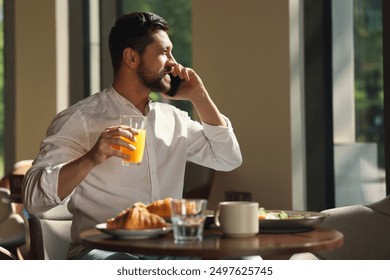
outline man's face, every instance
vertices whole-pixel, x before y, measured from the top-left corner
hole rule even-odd
[[[154,39],[154,42],[147,46],[145,51],[141,58],[141,61],[137,69],[138,77],[145,87],[155,92],[167,92],[170,88],[170,78],[167,78],[170,71],[175,62],[171,52],[172,50],[172,44],[166,32],[162,31],[158,31],[153,35]]]

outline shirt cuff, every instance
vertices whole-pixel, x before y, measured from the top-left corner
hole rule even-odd
[[[68,199],[66,198],[62,201],[58,196],[58,183],[59,173],[61,169],[66,163],[63,163],[58,165],[46,167],[44,170],[42,178],[42,186],[45,186],[44,191],[50,193],[46,193],[47,196],[52,198],[55,202],[57,204],[61,204]]]

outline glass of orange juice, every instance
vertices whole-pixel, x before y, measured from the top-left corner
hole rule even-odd
[[[145,143],[146,135],[147,117],[143,116],[135,115],[120,115],[120,121],[121,125],[125,125],[137,130],[139,134],[135,135],[135,140],[137,141],[132,141],[128,139],[121,136],[121,140],[122,139],[134,146],[137,148],[133,151],[121,146],[120,147],[121,152],[126,154],[131,158],[127,159],[122,159],[122,165],[126,166],[133,165],[137,165],[141,164],[144,152]]]

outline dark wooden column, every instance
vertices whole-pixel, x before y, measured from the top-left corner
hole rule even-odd
[[[389,53],[390,44],[389,39],[390,41],[390,1],[386,0],[382,0],[383,24],[383,70],[384,92],[384,116],[385,138],[385,151],[386,173],[386,194],[389,195],[390,193],[390,95],[390,51]]]
[[[334,207],[335,201],[334,164],[333,139],[332,79],[332,31],[331,0],[322,0],[316,1],[304,0],[304,44],[305,48],[304,52],[305,60],[305,115],[306,139],[307,191],[307,206],[308,210],[318,211]]]

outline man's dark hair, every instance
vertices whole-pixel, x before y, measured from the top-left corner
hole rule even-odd
[[[133,13],[127,14],[116,19],[115,23],[110,32],[109,37],[109,49],[114,73],[117,72],[121,65],[122,55],[125,48],[129,47],[136,51],[141,55],[142,55],[148,45],[153,42],[152,33],[157,30],[161,30],[168,31],[169,28],[167,23],[161,16],[148,12],[137,12]]]

